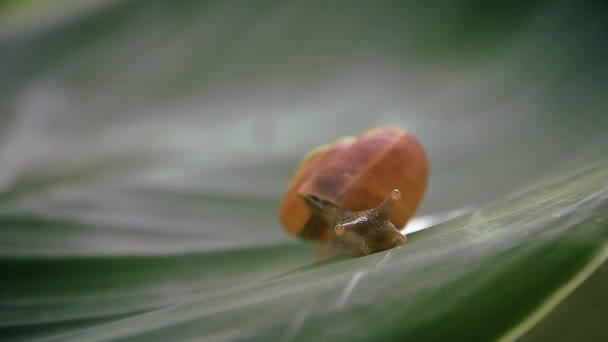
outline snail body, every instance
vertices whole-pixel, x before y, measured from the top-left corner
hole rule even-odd
[[[304,158],[296,170],[280,205],[279,219],[286,231],[301,238],[318,240],[321,244],[320,258],[336,254],[355,256],[367,255],[394,247],[398,243],[406,242],[406,238],[399,231],[415,213],[426,191],[429,171],[427,156],[421,144],[414,135],[398,127],[382,127],[369,130],[356,137],[343,137],[328,145],[320,146]]]

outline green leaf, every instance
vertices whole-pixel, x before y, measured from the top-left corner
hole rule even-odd
[[[255,275],[277,269],[295,256],[302,256],[298,248],[264,248],[200,257],[189,256],[187,266],[183,257],[97,260],[61,260],[36,267],[25,261],[19,268],[33,271],[18,287],[25,292],[33,292],[25,286],[36,283],[44,269],[73,267],[79,270],[79,283],[89,285],[84,290],[111,291],[113,283],[119,296],[112,298],[79,298],[72,295],[67,302],[56,299],[63,308],[69,303],[81,309],[91,306],[86,314],[116,314],[129,308],[134,311],[161,306],[157,278],[167,278],[171,273],[188,274],[191,278],[172,284],[172,296],[178,285],[186,286],[181,303],[92,328],[55,336],[57,340],[91,341],[119,339],[129,337],[136,340],[205,338],[218,339],[275,339],[320,340],[336,338],[360,338],[477,339],[484,340],[496,338],[507,333],[574,278],[591,274],[582,270],[591,263],[601,265],[608,257],[608,186],[597,187],[608,178],[608,161],[595,163],[560,181],[413,235],[410,243],[390,251],[358,259],[326,262],[265,279],[255,279]],[[220,279],[234,278],[233,286],[222,286]],[[138,307],[136,303],[146,301],[148,308]],[[87,279],[95,279],[95,284],[85,284]],[[238,286],[240,276],[248,280]],[[219,283],[209,289],[204,285]]]
[[[66,15],[58,6],[9,2],[0,18],[15,18],[0,25],[0,334],[2,340],[83,341],[136,340],[502,340],[607,339],[603,326],[608,238],[608,176],[605,49],[597,47],[607,29],[601,10],[567,3],[511,3],[495,7],[469,1],[423,6],[396,1],[290,2],[124,0],[91,2]],[[407,127],[424,142],[431,162],[431,186],[418,216],[406,228],[411,242],[393,250],[355,259],[337,258],[315,263],[316,245],[287,236],[277,221],[278,203],[296,164],[310,149],[344,135],[387,124]],[[46,19],[28,22],[28,12]]]

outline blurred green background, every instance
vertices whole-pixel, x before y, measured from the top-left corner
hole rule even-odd
[[[591,275],[581,276],[590,264],[600,270],[606,253],[608,164],[607,8],[603,2],[547,1],[462,1],[440,2],[392,1],[170,1],[153,0],[37,1],[0,1],[0,313],[0,335],[8,339],[109,340],[119,339],[278,340],[372,339],[381,336],[420,339],[458,337],[480,341],[507,335],[568,283]],[[301,242],[284,233],[276,219],[278,202],[298,161],[315,146],[380,125],[398,125],[413,131],[426,146],[431,165],[430,188],[416,223],[431,225],[445,213],[463,209],[475,212],[414,235],[410,245],[366,258],[315,263],[315,244]],[[593,314],[580,300],[568,309],[561,308],[585,319],[588,338],[599,338],[602,309]],[[551,327],[564,325],[557,316],[550,316],[527,338],[549,340]],[[593,284],[579,287],[595,289],[606,283],[605,266]],[[362,292],[351,306],[346,305],[354,288]],[[597,290],[580,291],[577,296],[593,295]]]

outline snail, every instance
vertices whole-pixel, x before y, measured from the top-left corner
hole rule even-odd
[[[423,146],[412,133],[397,127],[379,127],[367,131],[356,137],[343,137],[328,145],[323,145],[315,149],[304,158],[296,169],[287,190],[280,203],[279,218],[284,229],[289,233],[304,239],[318,240],[321,244],[319,251],[319,259],[335,255],[362,256],[389,249],[408,240],[399,231],[415,213],[426,192],[429,175],[428,160]]]

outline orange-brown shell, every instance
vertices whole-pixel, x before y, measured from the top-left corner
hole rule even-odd
[[[426,191],[429,171],[427,156],[421,144],[414,135],[400,128],[394,127],[382,127],[369,130],[357,137],[346,137],[339,139],[330,145],[324,145],[311,152],[301,163],[297,169],[280,205],[279,218],[285,230],[292,234],[305,238],[325,241],[331,237],[332,227],[313,211],[303,196],[312,196],[332,204],[339,208],[351,211],[359,211],[377,207],[393,189],[399,189],[402,195],[390,217],[391,222],[398,228],[403,227],[417,209]]]

